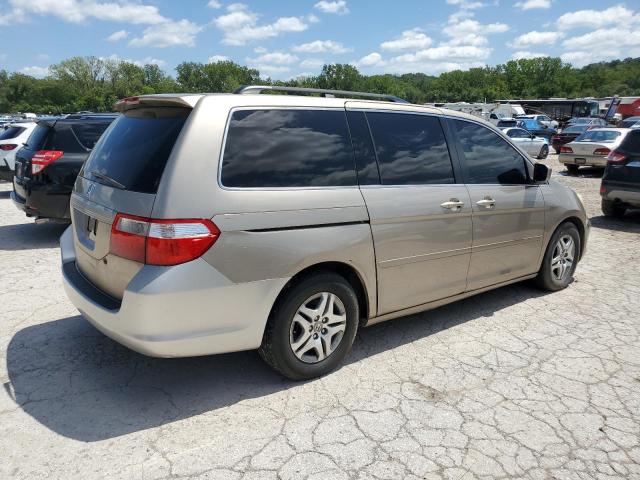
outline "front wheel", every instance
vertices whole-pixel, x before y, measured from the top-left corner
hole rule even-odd
[[[546,144],[542,146],[537,158],[540,159],[546,159],[549,153],[549,148]]]
[[[352,346],[359,323],[359,309],[357,297],[352,287],[342,276],[328,272],[303,278],[287,290],[274,307],[267,324],[259,352],[263,359],[274,369],[289,379],[296,380],[308,379],[324,375],[339,366]]]
[[[579,233],[576,227],[573,223],[567,222],[559,226],[551,238],[546,250],[541,267],[536,278],[536,284],[544,290],[555,291],[566,288],[570,283],[576,268],[579,258],[581,250],[581,241]]]

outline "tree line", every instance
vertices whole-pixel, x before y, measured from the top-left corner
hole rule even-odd
[[[11,73],[0,69],[0,113],[31,112],[56,114],[90,110],[98,112],[112,111],[114,102],[119,98],[144,94],[194,92],[230,92],[242,85],[267,84],[362,91],[396,95],[415,103],[438,102],[480,102],[511,98],[589,97],[624,96],[640,95],[640,57],[591,64],[581,68],[575,68],[557,58],[540,58],[513,60],[495,66],[452,71],[435,76],[422,73],[367,75],[360,73],[355,66],[347,64],[326,64],[319,75],[298,78],[283,82],[261,77],[259,71],[230,61],[211,63],[183,62],[176,67],[175,77],[168,74],[155,64],[137,65],[130,62],[92,57],[73,57],[51,66],[49,76],[37,78],[18,72]]]

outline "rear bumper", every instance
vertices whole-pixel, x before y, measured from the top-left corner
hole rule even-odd
[[[603,199],[610,201],[617,202],[631,206],[640,208],[640,187],[632,185],[626,184],[623,182],[611,182],[603,180],[602,184],[605,189],[604,193],[601,195]]]
[[[559,162],[565,164],[570,164],[582,166],[587,166],[606,167],[607,163],[606,157],[589,155],[571,154],[567,154],[561,153],[559,156]]]
[[[39,183],[13,176],[13,183],[14,190],[11,196],[17,208],[24,211],[29,216],[33,216],[64,220],[70,221],[69,205],[71,192],[67,187],[59,188],[53,185]]]
[[[106,297],[79,273],[73,274],[71,268],[75,268],[75,253],[72,229],[68,228],[61,237],[64,288],[69,298],[84,317],[101,332],[118,342],[138,352],[155,357],[185,357],[254,349],[260,346],[266,322],[272,306],[288,279],[273,279],[237,284],[233,283],[202,259],[171,267],[144,266],[126,288],[121,302]]]

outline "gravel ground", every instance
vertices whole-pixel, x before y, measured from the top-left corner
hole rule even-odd
[[[14,208],[9,198],[10,184],[0,183],[0,376],[4,387],[0,392],[0,478],[38,479],[141,478],[274,479],[436,479],[467,480],[478,478],[589,479],[640,478],[640,274],[639,262],[640,214],[634,212],[618,222],[602,217],[599,206],[599,171],[587,170],[578,177],[566,177],[555,157],[549,157],[556,178],[578,190],[585,199],[593,225],[587,255],[578,268],[573,285],[561,292],[546,294],[524,284],[510,286],[432,311],[361,330],[346,365],[326,378],[302,383],[287,382],[266,367],[254,351],[193,359],[151,359],[132,352],[101,335],[80,317],[62,291],[57,240],[65,227],[33,224]]]

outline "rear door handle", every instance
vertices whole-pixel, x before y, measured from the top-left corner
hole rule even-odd
[[[495,206],[495,200],[488,196],[483,199],[476,202],[476,205],[490,209],[494,208]]]
[[[441,207],[447,209],[457,212],[461,210],[465,203],[461,201],[456,198],[452,198],[448,201],[446,201],[441,204]]]

